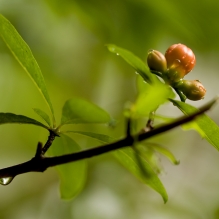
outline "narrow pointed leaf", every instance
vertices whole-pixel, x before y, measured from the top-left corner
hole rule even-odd
[[[0,125],[3,124],[15,123],[20,124],[30,124],[43,127],[43,128],[48,129],[50,128],[40,122],[28,117],[22,115],[18,115],[11,113],[0,113]]]
[[[65,124],[90,123],[108,123],[112,120],[111,119],[109,115],[106,111],[92,103],[80,98],[72,98],[65,103],[62,110],[62,114],[61,125]]]
[[[131,148],[124,148],[126,149],[121,149],[114,152],[115,155],[119,162],[125,167],[134,175],[144,183],[146,184],[159,193],[162,197],[165,203],[168,199],[168,196],[164,187],[162,183],[155,172],[153,170],[146,160],[140,155],[139,154],[138,159],[141,159],[141,163],[146,173],[147,174],[143,174],[140,167],[139,166],[139,162],[136,157],[135,151]]]
[[[95,139],[103,143],[109,143],[113,141],[114,139],[111,137],[107,135],[103,134],[95,133],[91,132],[79,131],[68,131],[68,132],[82,135],[88,137]]]
[[[28,74],[31,78],[45,99],[54,117],[54,115],[53,108],[50,99],[43,76],[41,72],[40,68],[31,51],[29,47],[19,34],[14,27],[4,16],[0,14],[0,35],[7,46],[19,63]]]
[[[135,69],[137,73],[139,73],[146,82],[150,83],[159,82],[158,78],[150,72],[150,71],[147,65],[139,58],[129,51],[125,49],[124,49],[112,44],[108,44],[107,47],[109,51],[116,54],[120,56],[130,65]]]
[[[149,146],[147,142],[143,142],[139,143],[138,141],[137,145],[138,153],[139,154],[145,159],[156,174],[160,174],[162,170],[162,168],[161,164],[160,159],[157,155],[157,154],[153,148]]]
[[[180,163],[170,151],[162,146],[157,144],[151,144],[153,143],[149,144],[147,142],[147,146],[151,147],[152,148],[156,151],[163,155],[171,161],[174,165],[178,165]]]
[[[147,89],[139,94],[135,104],[133,105],[132,112],[134,113],[134,117],[143,117],[148,116],[149,113],[157,109],[159,106],[160,105],[166,102],[169,97],[171,93],[171,89],[167,86],[163,84],[156,84],[151,86],[150,87],[149,85]]]
[[[175,122],[175,118],[164,116],[159,114],[155,114],[155,116],[154,117],[159,120],[169,123],[173,122],[174,120]]]
[[[219,128],[217,124],[209,117],[205,114],[203,114],[193,121],[183,126],[184,127],[187,129],[194,129],[204,138],[212,145],[218,150],[219,150]],[[198,109],[193,106],[190,105],[183,102],[174,100],[170,100],[173,104],[179,108],[185,115],[190,115],[198,111]]]
[[[84,186],[86,180],[87,170],[87,164],[86,160],[82,160],[74,162],[57,166],[56,168],[60,177],[60,188],[61,198],[64,199],[71,199],[73,198],[80,193]],[[51,152],[53,156],[57,156],[71,153],[76,152],[80,150],[80,146],[71,138],[66,135],[62,134],[60,138],[56,138],[51,148]]]
[[[40,109],[36,108],[32,109],[34,110],[36,114],[38,114],[51,128],[51,122],[49,117],[48,114],[47,114],[43,111]]]

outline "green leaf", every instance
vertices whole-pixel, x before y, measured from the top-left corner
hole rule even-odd
[[[146,91],[149,87],[150,89],[150,85],[144,81],[144,79],[139,75],[137,75],[136,80],[136,85],[138,93],[139,94]]]
[[[51,122],[49,117],[48,114],[47,114],[43,111],[40,109],[36,108],[32,109],[34,110],[36,114],[38,114],[51,128]]]
[[[94,104],[83,99],[77,98],[76,97],[67,101],[64,105],[62,110],[62,114],[61,125],[65,124],[69,124],[88,123],[108,123],[112,120],[111,119],[108,113],[99,107]]]
[[[165,203],[168,200],[168,196],[164,187],[162,183],[155,172],[153,170],[146,160],[140,155],[137,156],[139,156],[138,159],[141,159],[141,165],[142,163],[144,169],[147,174],[147,175],[142,173],[141,168],[140,166],[139,168],[139,162],[137,159],[137,157],[134,150],[131,148],[124,148],[126,149],[121,149],[114,152],[114,153],[116,157],[119,161],[123,165],[134,175],[144,183],[146,184],[159,193],[162,197]]]
[[[147,143],[146,145],[152,148],[156,151],[168,158],[173,164],[178,165],[180,163],[171,152],[167,149],[160,145],[151,143]]]
[[[147,89],[139,94],[137,99],[135,103],[132,108],[133,116],[136,117],[144,117],[148,116],[149,113],[157,109],[159,106],[160,105],[166,102],[169,97],[171,93],[171,89],[166,85],[162,84],[153,84],[152,86],[148,86]]]
[[[174,122],[175,120],[175,118],[171,117],[164,116],[159,114],[155,114],[154,116],[156,120],[157,119],[168,123]]]
[[[0,35],[7,46],[19,63],[28,74],[31,78],[45,99],[52,113],[52,114],[54,118],[54,112],[52,104],[50,100],[49,94],[48,94],[45,82],[39,66],[32,53],[29,47],[19,34],[14,27],[4,16],[0,14]]]
[[[33,125],[40,126],[46,129],[48,129],[50,128],[46,126],[40,122],[28,117],[22,115],[18,115],[11,113],[0,113],[0,125],[3,124],[13,123],[22,124],[31,124]]]
[[[156,76],[151,73],[147,65],[139,58],[129,51],[112,44],[108,44],[110,45],[107,45],[109,51],[116,54],[120,56],[130,65],[135,69],[137,73],[139,73],[144,80],[149,83],[159,82],[159,80]]]
[[[219,150],[219,128],[217,124],[209,117],[205,114],[203,114],[193,121],[184,125],[183,127],[186,129],[194,129],[204,138],[212,145],[218,150]],[[198,109],[193,106],[190,105],[180,101],[172,100],[173,99],[169,100],[176,106],[186,115],[190,115],[198,111]]]
[[[139,141],[134,148],[138,150],[138,155],[140,155],[145,159],[156,174],[157,174],[161,173],[162,169],[160,159],[157,154],[153,148],[149,146],[147,142],[143,142],[139,143]]]
[[[149,84],[145,83],[145,82],[142,77],[138,75],[136,78],[136,85],[138,93],[139,94],[146,91],[150,86]],[[169,99],[170,98],[175,98],[176,95],[175,94],[173,90],[174,89],[170,89]]]
[[[60,177],[60,188],[61,198],[64,199],[71,199],[73,198],[80,193],[84,186],[86,180],[87,170],[87,163],[84,159],[79,161],[73,162],[57,166],[56,168]],[[61,134],[61,138],[56,138],[51,148],[51,152],[53,156],[57,156],[65,154],[69,154],[80,150],[80,146],[71,138],[66,135]]]
[[[79,131],[66,131],[69,133],[73,133],[82,135],[88,137],[95,139],[103,143],[109,143],[113,141],[114,139],[111,137],[107,135],[103,134],[95,133],[91,132]]]

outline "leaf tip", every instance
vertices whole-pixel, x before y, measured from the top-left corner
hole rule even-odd
[[[106,44],[105,46],[107,47],[110,52],[116,53],[116,46],[113,44]]]
[[[180,160],[175,160],[174,163],[174,165],[179,165],[180,164]]]
[[[163,197],[164,204],[166,204],[168,201],[168,195],[165,197]]]

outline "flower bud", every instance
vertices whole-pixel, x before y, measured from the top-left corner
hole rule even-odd
[[[195,101],[203,99],[205,95],[206,91],[206,90],[203,85],[202,85],[200,81],[196,80],[182,80],[177,87],[178,89],[182,91],[185,96],[189,99]]]
[[[167,61],[168,75],[169,79],[173,78],[172,80],[175,82],[180,79],[182,78],[192,70],[195,65],[196,61],[195,56],[192,50],[186,46],[182,44],[174,44],[168,48],[165,54],[166,60]]]
[[[165,56],[160,52],[156,50],[150,50],[148,53],[147,61],[148,67],[149,65],[150,70],[154,70],[160,72],[166,72],[167,68],[167,64]]]

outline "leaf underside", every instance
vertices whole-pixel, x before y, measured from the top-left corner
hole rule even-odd
[[[73,198],[81,192],[84,186],[86,180],[87,174],[87,164],[86,160],[81,160],[79,161],[73,162],[57,166],[56,168],[58,172],[60,179],[60,188],[61,198],[64,199],[71,199]],[[61,133],[61,137],[56,139],[53,144],[51,148],[51,152],[53,156],[59,156],[64,154],[68,154],[79,151],[81,149],[79,145],[71,138],[66,135],[62,134]]]
[[[209,117],[205,114],[201,115],[197,118],[191,122],[188,123],[182,126],[187,130],[190,129],[194,129],[204,138],[212,145],[218,150],[219,150],[219,128],[217,124]],[[190,115],[198,111],[198,109],[193,106],[190,105],[180,101],[174,100],[171,99],[170,101],[176,106],[186,115]]]
[[[130,65],[135,69],[137,73],[139,73],[146,82],[150,83],[150,84],[155,82],[159,82],[159,81],[155,75],[151,74],[149,69],[147,65],[139,58],[136,56],[131,52],[127,50],[112,44],[108,44],[107,47],[109,51],[116,54],[120,56]]]
[[[18,124],[30,124],[42,127],[46,129],[48,129],[50,128],[46,126],[40,122],[28,117],[22,115],[18,115],[11,113],[0,113],[0,125],[3,124],[15,123]]]
[[[129,148],[120,149],[115,151],[114,154],[120,163],[125,167],[134,175],[144,183],[146,184],[159,193],[162,197],[165,203],[166,201],[167,203],[168,197],[167,193],[162,183],[157,175],[153,170],[147,161],[139,154],[137,158],[136,153],[133,149],[129,147]],[[143,167],[146,173],[144,175],[139,166],[139,162],[138,159],[140,159],[142,167]]]
[[[32,109],[34,110],[34,112],[38,115],[51,127],[51,122],[49,116],[46,114],[48,113],[46,113],[40,109],[36,108]]]

